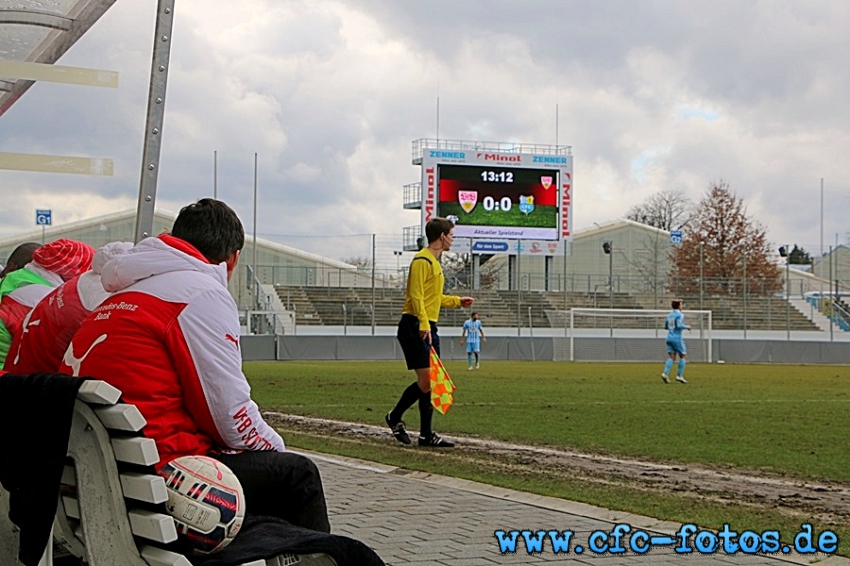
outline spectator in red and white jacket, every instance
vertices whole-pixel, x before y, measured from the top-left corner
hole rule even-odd
[[[147,421],[144,433],[155,440],[160,453],[159,470],[173,458],[185,455],[211,455],[226,464],[240,480],[250,514],[278,516],[300,526],[330,532],[322,484],[316,465],[306,457],[285,451],[283,439],[264,420],[250,394],[250,387],[241,369],[238,310],[226,287],[244,244],[244,230],[236,214],[223,202],[205,198],[182,209],[168,235],[146,238],[128,252],[113,259],[103,267],[101,279],[105,290],[113,293],[84,320],[66,352],[59,372],[105,380],[121,390],[124,401],[136,405]]]
[[[134,247],[131,242],[112,242],[100,248],[94,255],[90,270],[67,281],[51,291],[24,318],[21,331],[14,338],[3,368],[11,373],[24,374],[43,372],[51,373],[56,371],[71,340],[84,318],[110,294],[102,287],[101,272],[106,262]]]
[[[15,337],[20,335],[24,318],[51,290],[66,281],[90,269],[95,250],[86,243],[67,239],[59,239],[39,247],[33,252],[32,260],[22,268],[6,274],[0,282],[0,365],[4,364],[11,345]]]

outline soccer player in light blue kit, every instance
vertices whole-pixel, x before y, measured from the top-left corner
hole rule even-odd
[[[481,323],[476,312],[472,312],[469,320],[465,321],[462,329],[461,344],[464,344],[464,338],[466,338],[468,362],[469,362],[469,370],[473,370],[473,356],[475,363],[475,369],[480,369],[480,363],[479,358],[481,339],[486,342]]]
[[[669,383],[669,374],[678,354],[679,360],[676,381],[683,383],[688,383],[683,376],[683,374],[687,361],[687,354],[686,347],[682,338],[682,330],[686,329],[690,331],[691,327],[685,324],[680,300],[672,300],[672,310],[667,316],[665,323],[665,328],[668,332],[666,342],[669,359],[667,360],[662,374],[662,378],[665,383]]]

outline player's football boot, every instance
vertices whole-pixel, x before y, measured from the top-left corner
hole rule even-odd
[[[411,440],[406,430],[404,421],[399,421],[393,424],[390,418],[390,413],[386,413],[385,420],[387,424],[390,428],[394,437],[400,442],[404,444],[411,444]]]

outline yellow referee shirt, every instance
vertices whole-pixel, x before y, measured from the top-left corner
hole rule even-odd
[[[430,322],[438,322],[440,307],[453,308],[460,307],[461,301],[460,296],[443,295],[444,277],[440,262],[427,247],[419,251],[414,257],[410,265],[403,314],[411,314],[418,318],[420,331],[430,331]]]

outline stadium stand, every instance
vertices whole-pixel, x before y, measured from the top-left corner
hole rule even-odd
[[[535,328],[550,327],[546,311],[563,311],[576,308],[650,309],[665,308],[668,304],[655,305],[656,296],[622,292],[613,292],[613,305],[610,293],[604,288],[595,293],[579,292],[480,290],[472,293],[476,300],[474,310],[478,312],[483,323],[488,327],[529,328],[529,306],[531,310],[531,325]],[[367,326],[372,324],[372,288],[354,287],[317,287],[277,286],[277,291],[282,303],[296,312],[297,325]],[[820,328],[793,304],[787,313],[787,300],[778,296],[747,296],[746,325],[748,330],[786,330],[786,317],[790,318],[790,330],[795,331],[816,331]],[[689,308],[713,311],[714,328],[720,330],[741,330],[744,326],[744,304],[741,296],[722,296],[690,296],[681,297]],[[404,292],[402,288],[377,288],[375,292],[375,325],[380,326],[396,326],[403,306]],[[445,309],[440,313],[443,326],[460,326],[468,316],[468,312],[456,309]]]

